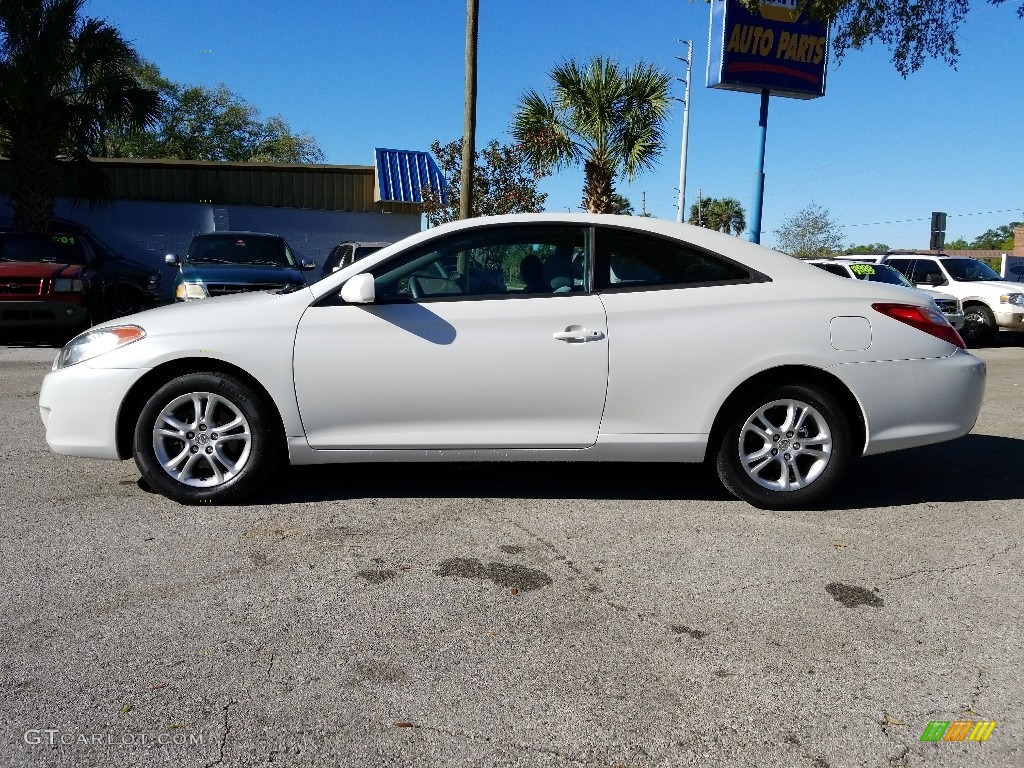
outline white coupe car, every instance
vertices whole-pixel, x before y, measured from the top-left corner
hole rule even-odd
[[[817,504],[857,457],[962,437],[973,427],[981,404],[986,370],[929,300],[895,287],[834,277],[781,253],[706,229],[641,217],[533,214],[467,220],[417,233],[306,287],[280,292],[247,293],[162,307],[97,326],[66,344],[42,384],[39,404],[49,446],[59,454],[136,461],[144,480],[164,495],[184,503],[233,501],[255,493],[281,463],[473,461],[709,461],[728,491],[756,506],[781,509]]]

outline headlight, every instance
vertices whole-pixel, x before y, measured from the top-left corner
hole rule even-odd
[[[207,298],[209,295],[203,283],[196,283],[186,282],[177,285],[175,293],[177,299],[185,300],[200,299]]]
[[[72,366],[81,362],[88,360],[145,337],[146,333],[142,328],[134,325],[123,325],[93,330],[80,335],[68,343],[61,351],[52,365],[54,370]]]
[[[77,279],[60,278],[54,281],[54,292],[59,293],[80,293],[85,290],[84,281]]]
[[[1024,294],[1020,293],[1015,293],[1011,294],[1004,294],[1000,296],[1000,303],[1006,303],[1020,306],[1024,306]]]

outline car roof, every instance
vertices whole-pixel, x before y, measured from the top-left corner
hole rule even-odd
[[[201,238],[217,236],[257,236],[284,239],[281,235],[264,232],[233,230],[220,230],[211,232],[197,233],[192,236],[195,238]]]

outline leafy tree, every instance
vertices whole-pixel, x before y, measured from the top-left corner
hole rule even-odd
[[[845,253],[849,255],[872,254],[883,254],[891,250],[887,244],[881,243],[872,243],[874,244],[858,245],[851,244],[845,248]]]
[[[962,237],[958,238],[958,239],[945,243],[944,248],[946,250],[969,250],[971,245]]]
[[[110,190],[101,171],[88,163],[88,156],[100,137],[109,130],[137,130],[147,125],[158,114],[158,93],[142,86],[137,79],[138,54],[117,30],[103,21],[82,16],[83,0],[0,0],[0,154],[10,159],[13,185],[11,196],[16,229],[45,231],[52,219],[63,157],[70,159],[78,195],[98,199]]]
[[[584,164],[583,208],[592,213],[605,213],[613,211],[614,181],[619,174],[632,181],[640,171],[651,169],[664,148],[664,129],[670,104],[671,75],[649,64],[639,63],[633,68],[622,70],[614,60],[596,57],[582,66],[573,60],[555,66],[550,74],[554,89],[550,99],[531,89],[521,97],[513,117],[512,132],[537,170],[549,171]]]
[[[105,136],[95,152],[99,156],[225,161],[324,163],[324,155],[315,138],[306,133],[294,133],[280,115],[274,115],[263,122],[257,109],[222,84],[214,88],[177,84],[163,77],[155,65],[146,62],[139,70],[139,79],[160,93],[163,107],[155,124],[143,131],[118,131]]]
[[[613,193],[612,197],[610,213],[621,215],[634,215],[634,210],[632,205],[628,198],[618,193]]]
[[[743,206],[736,199],[729,197],[718,199],[711,197],[706,197],[691,205],[688,223],[701,226],[730,234],[739,235],[747,228]]]
[[[972,241],[969,248],[979,250],[995,250],[1012,251],[1014,243],[1014,228],[1024,226],[1024,222],[1017,221],[986,231]],[[947,244],[947,248],[952,247]]]
[[[969,11],[969,0],[826,0],[808,0],[805,11],[816,18],[831,20],[831,28],[834,32],[832,50],[839,62],[849,50],[861,50],[864,46],[874,42],[883,43],[891,52],[891,61],[899,73],[905,77],[920,68],[926,58],[937,58],[954,67],[960,54],[957,45],[960,26]],[[759,0],[743,0],[753,10],[759,8]],[[1017,16],[1024,19],[1024,1],[1017,7]],[[1007,0],[987,0],[994,5],[1003,5]]]
[[[546,173],[536,173],[523,150],[518,145],[502,145],[496,140],[491,140],[483,149],[475,153],[473,206],[471,216],[479,216],[537,212],[542,210],[548,194],[537,192],[537,183]],[[424,212],[431,226],[460,219],[460,189],[462,154],[462,139],[442,145],[437,141],[433,142],[430,149],[442,172],[449,181],[446,200],[442,202],[439,190],[424,190]]]
[[[791,218],[784,220],[782,225],[776,232],[778,242],[777,249],[798,258],[823,258],[843,251],[844,234],[839,224],[831,219],[829,212],[815,202],[812,202]]]

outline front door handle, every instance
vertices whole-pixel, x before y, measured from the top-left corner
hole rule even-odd
[[[553,333],[553,338],[571,343],[576,343],[604,339],[604,333],[597,330],[589,330],[577,327],[569,327],[565,331]]]

